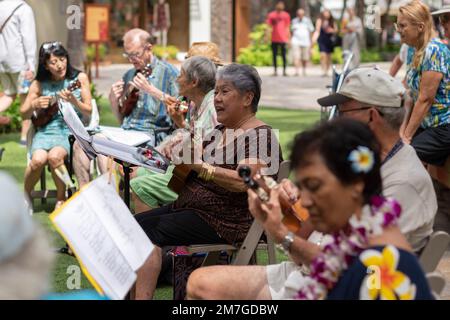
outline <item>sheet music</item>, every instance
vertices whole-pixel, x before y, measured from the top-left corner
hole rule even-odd
[[[96,157],[96,153],[90,143],[92,139],[70,103],[63,100],[59,100],[60,110],[63,116],[63,118],[69,129],[79,143],[83,150],[86,154],[91,160]]]
[[[135,272],[116,246],[114,241],[108,233],[99,218],[95,215],[81,194],[69,204],[64,210],[64,212],[57,216],[54,221],[65,235],[70,243],[74,251],[79,257],[89,272],[100,286],[108,297],[112,299],[123,299],[133,284],[136,278]]]
[[[61,99],[59,102],[61,110],[64,120],[73,134],[78,137],[90,142],[91,141],[91,137],[81,121],[78,116],[71,104]]]
[[[75,137],[85,152],[91,159],[98,154],[101,154],[108,157],[110,156],[129,164],[147,168],[158,173],[165,173],[169,165],[169,161],[152,148],[153,154],[158,156],[159,160],[148,159],[138,154],[138,148],[129,145],[114,141],[108,139],[99,135],[97,136],[90,136],[70,103],[60,101],[60,109],[63,115],[64,120]],[[160,164],[158,166],[157,162],[158,160]]]
[[[118,195],[113,182],[109,184],[107,175],[103,175],[94,181],[90,186],[91,192],[84,192],[84,197],[86,197],[91,206],[91,210],[94,211],[102,222],[119,249],[123,255],[131,265],[134,271],[138,270],[142,265],[150,254],[153,249],[153,245],[145,233],[134,218],[126,205]]]
[[[132,146],[128,146],[120,143],[109,140],[106,138],[98,136],[92,136],[92,146],[97,153],[102,154],[106,156],[111,156],[124,162],[134,165],[143,167],[159,173],[165,173],[167,169],[167,164],[162,167],[164,168],[159,168],[154,165],[142,161],[138,158],[137,153],[137,148]]]
[[[51,217],[52,221],[56,224],[71,245],[78,258],[105,293],[112,299],[123,299],[136,280],[136,271],[145,261],[153,249],[153,245],[138,224],[113,187],[113,181],[110,186],[107,181],[108,177],[104,175],[97,179],[66,205],[61,212]]]
[[[139,146],[152,140],[153,138],[149,133],[140,131],[132,130],[125,130],[119,127],[100,126],[101,133],[110,140],[125,144],[131,146]]]

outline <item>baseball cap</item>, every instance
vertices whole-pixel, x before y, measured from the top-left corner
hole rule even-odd
[[[317,100],[321,106],[331,106],[338,105],[353,99],[363,103],[369,104],[382,107],[403,107],[403,100],[406,90],[403,85],[399,80],[394,78],[385,72],[374,67],[366,67],[352,70],[345,78],[339,92],[330,95]]]
[[[0,211],[0,263],[18,253],[23,245],[31,238],[35,231],[33,220],[29,213],[29,209],[23,193],[19,188],[15,180],[10,176],[4,172],[0,172],[0,196],[0,201],[2,208]]]

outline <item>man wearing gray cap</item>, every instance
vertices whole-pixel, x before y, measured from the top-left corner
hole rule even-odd
[[[404,106],[405,89],[401,82],[382,71],[375,68],[360,68],[354,70],[347,75],[340,91],[331,95],[317,100],[321,106],[329,106],[338,105],[339,116],[347,116],[365,123],[369,126],[380,144],[382,161],[381,171],[383,184],[383,195],[392,197],[399,201],[403,210],[399,222],[400,228],[416,252],[420,251],[426,243],[428,236],[433,232],[433,222],[437,209],[437,202],[431,178],[419,159],[413,147],[402,142],[399,135],[399,130],[404,118]]]

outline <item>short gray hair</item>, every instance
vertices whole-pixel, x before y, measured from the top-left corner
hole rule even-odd
[[[217,80],[223,80],[230,81],[235,88],[242,93],[251,92],[254,96],[251,104],[253,113],[257,111],[259,102],[261,95],[261,87],[262,81],[257,71],[254,67],[247,65],[233,63],[226,66],[219,70],[217,74]]]
[[[372,105],[365,103],[361,103],[362,108],[363,107],[373,107],[378,110],[380,114],[382,114],[383,118],[389,126],[392,129],[396,130],[400,129],[401,126],[403,122],[405,115],[405,108],[404,106],[400,107],[384,107]]]
[[[217,69],[214,63],[209,59],[205,57],[201,56],[193,56],[184,61],[181,68],[186,74],[187,79],[190,81],[198,81],[198,88],[205,94],[214,89],[216,80],[216,75]]]

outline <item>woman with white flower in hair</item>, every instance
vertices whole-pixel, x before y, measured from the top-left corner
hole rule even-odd
[[[364,123],[342,118],[318,126],[297,136],[292,149],[291,160],[302,205],[309,210],[311,222],[315,230],[327,234],[309,267],[310,274],[302,278],[298,284],[298,293],[292,298],[313,300],[322,299],[406,299],[433,299],[423,272],[411,247],[395,223],[401,213],[401,207],[395,199],[385,198],[381,195],[382,185],[380,173],[380,159],[379,146],[369,128]],[[280,189],[276,187],[270,191],[270,199],[267,203],[261,202],[253,190],[248,190],[250,209],[254,215],[264,214],[274,219],[282,216],[279,201]],[[275,235],[274,241],[284,244],[285,233],[281,232],[279,236]]]

